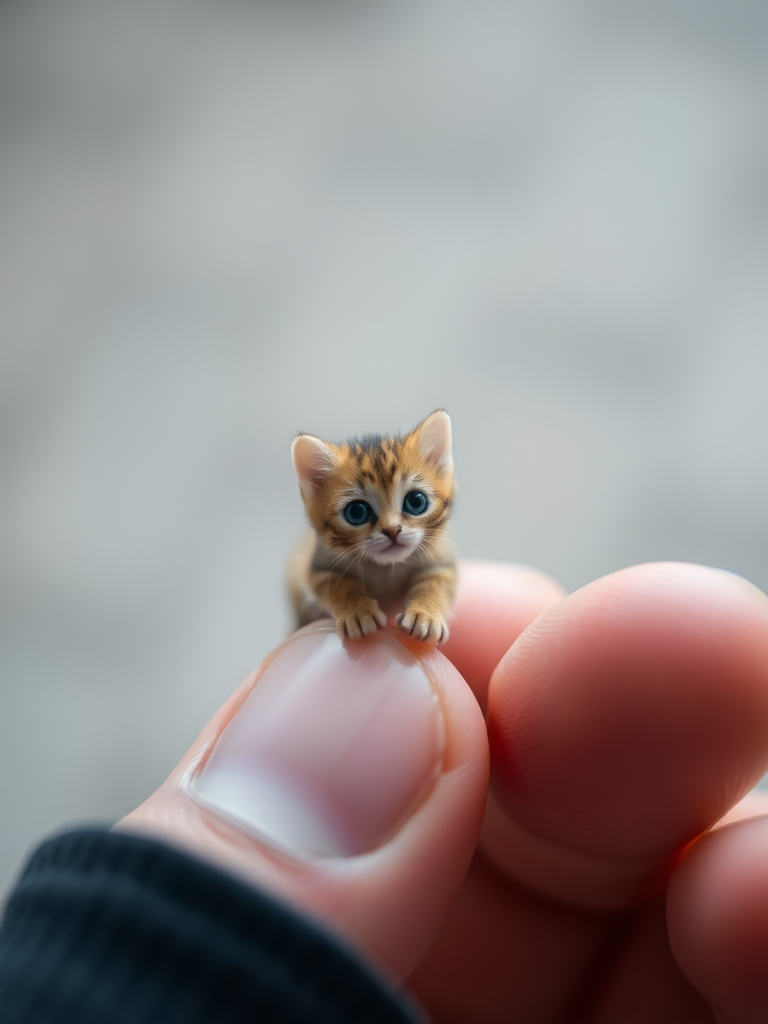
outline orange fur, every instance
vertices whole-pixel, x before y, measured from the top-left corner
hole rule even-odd
[[[456,567],[452,546],[444,535],[455,494],[450,421],[445,411],[437,410],[404,437],[368,437],[338,445],[302,433],[293,441],[293,460],[312,533],[296,548],[289,571],[289,588],[298,626],[325,616],[332,616],[341,635],[353,639],[371,633],[387,623],[387,612],[400,611],[396,621],[402,630],[421,640],[442,643],[448,638],[448,619],[455,591]]]

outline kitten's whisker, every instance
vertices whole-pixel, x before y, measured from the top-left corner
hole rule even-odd
[[[472,553],[477,554],[478,550],[476,546],[471,545],[453,531],[445,530],[444,535],[458,545]]]
[[[343,552],[332,559],[329,565],[329,570],[334,571],[337,565],[347,554],[347,552]],[[342,577],[345,575],[347,570],[349,567],[348,565],[340,575]]]
[[[365,561],[364,554],[364,550],[362,547],[358,553],[357,552],[356,558],[359,564],[358,569],[362,583],[365,587],[364,566]]]
[[[339,575],[340,579],[345,577],[348,572],[352,569],[358,559],[362,562],[363,554],[363,550],[361,549],[358,551],[353,552],[347,564]],[[349,555],[351,553],[344,551],[333,559],[330,567],[332,572],[337,563]]]

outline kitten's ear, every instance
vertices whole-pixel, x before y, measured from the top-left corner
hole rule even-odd
[[[295,469],[302,495],[307,496],[320,490],[326,477],[336,467],[336,455],[330,446],[319,438],[306,434],[302,434],[295,438],[292,444],[292,456]]]
[[[444,472],[448,472],[453,468],[451,420],[445,410],[437,410],[431,414],[414,429],[413,434],[424,457]]]

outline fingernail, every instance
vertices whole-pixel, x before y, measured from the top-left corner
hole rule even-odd
[[[440,770],[444,741],[443,722],[439,702],[419,661],[402,644],[382,633],[344,646],[333,628],[322,626],[290,638],[268,663],[245,702],[221,734],[203,768],[191,784],[194,795],[212,810],[288,850],[332,857],[349,857],[375,849],[397,830],[425,794]]]

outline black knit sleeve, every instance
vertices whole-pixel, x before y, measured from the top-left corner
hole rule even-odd
[[[0,1020],[5,1024],[241,1024],[413,1024],[419,1017],[365,966],[316,927],[259,892],[174,849],[148,839],[100,830],[71,832],[47,842],[35,852],[8,900],[0,930]]]

